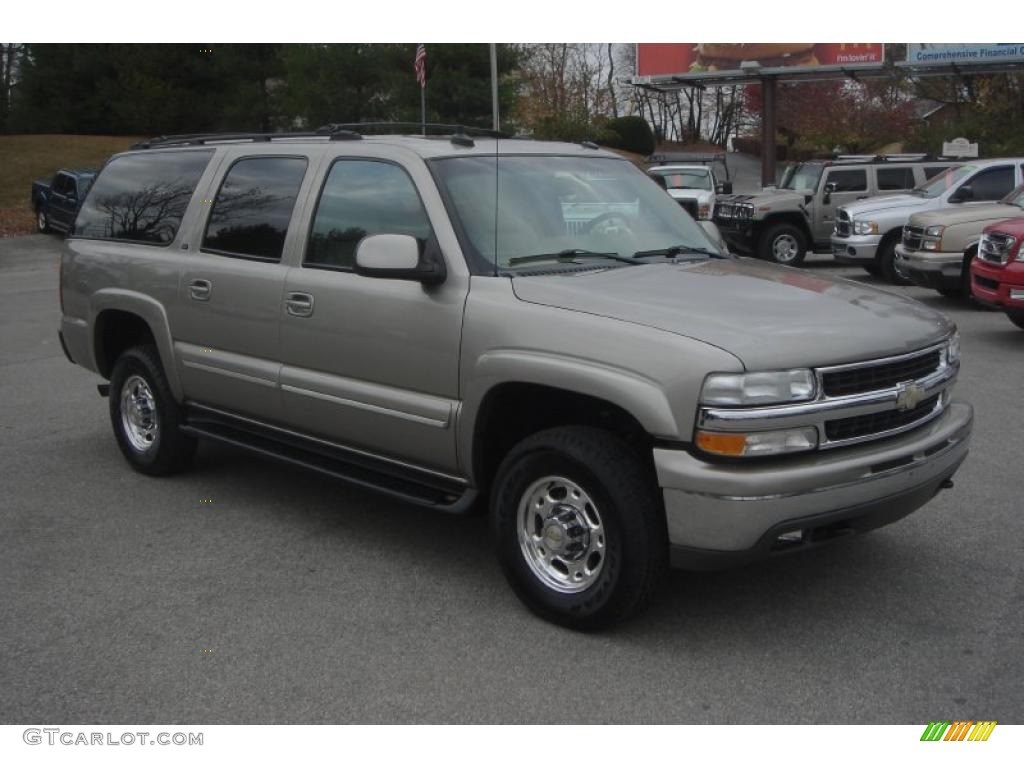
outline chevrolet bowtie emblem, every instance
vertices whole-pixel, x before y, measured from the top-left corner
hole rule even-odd
[[[912,410],[920,404],[925,398],[927,393],[924,388],[914,382],[905,382],[898,385],[896,403],[898,411],[908,411]]]

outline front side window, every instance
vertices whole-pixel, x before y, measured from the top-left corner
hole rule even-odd
[[[627,160],[595,157],[509,155],[448,158],[431,162],[450,208],[479,268],[502,271],[545,269],[574,254],[619,261],[631,259],[651,250],[678,249],[719,254],[702,229],[663,191]]]
[[[834,170],[830,172],[826,180],[826,184],[830,183],[834,183],[835,187],[834,191],[839,193],[846,192],[858,192],[867,190],[867,177],[866,170],[862,169],[854,170]]]
[[[64,195],[66,196],[74,191],[75,185],[72,177],[64,174],[57,175],[53,191],[57,194]]]
[[[242,159],[234,163],[224,178],[213,204],[202,246],[203,250],[225,255],[272,261],[280,260],[290,220],[307,165],[306,158],[288,157],[255,157]]]
[[[74,233],[76,237],[121,240],[147,244],[166,245],[174,239],[196,185],[213,154],[212,149],[123,155],[110,161],[95,180],[76,218]]]
[[[912,189],[915,185],[913,169],[910,167],[903,167],[901,168],[879,168],[876,170],[877,176],[877,186],[879,191],[895,191]]]
[[[1014,168],[1010,166],[1003,166],[982,171],[966,183],[971,187],[972,195],[970,199],[981,201],[992,201],[999,200],[1008,194],[1014,187]]]
[[[431,233],[430,223],[414,184],[404,169],[392,163],[375,160],[344,159],[335,161],[328,174],[317,207],[304,263],[308,265],[348,269],[354,268],[356,246],[363,237],[375,234],[403,234],[413,236],[419,241],[421,252]]]

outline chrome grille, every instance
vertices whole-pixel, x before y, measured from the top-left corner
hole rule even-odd
[[[907,381],[921,379],[938,370],[941,364],[941,351],[936,349],[926,353],[882,364],[836,370],[822,374],[822,385],[824,393],[827,397],[837,397],[883,389]]]
[[[844,209],[840,208],[837,214],[837,218],[835,226],[835,231],[838,236],[842,237],[846,237],[850,236],[852,223],[848,212]]]
[[[903,228],[903,237],[902,241],[905,248],[909,250],[920,250],[925,228],[908,225]]]
[[[906,427],[912,425],[935,412],[940,403],[941,394],[929,398],[915,408],[907,411],[893,410],[872,413],[829,421],[825,425],[826,438],[831,442],[846,441]]]

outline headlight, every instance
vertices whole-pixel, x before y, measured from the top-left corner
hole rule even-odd
[[[937,225],[935,226],[930,226],[926,228],[924,234],[929,237],[941,237],[944,231],[945,226]]]
[[[858,235],[878,234],[878,226],[877,222],[871,221],[854,221],[853,224],[854,233]]]
[[[725,456],[737,457],[775,455],[813,450],[818,444],[817,430],[813,427],[762,432],[736,433],[696,431],[696,443],[699,448],[709,453]]]
[[[955,331],[947,343],[946,350],[946,358],[947,364],[951,365],[959,363],[960,359],[960,338],[959,331]]]
[[[745,406],[784,403],[809,400],[814,397],[816,389],[816,379],[811,369],[796,369],[787,371],[743,373],[717,373],[708,375],[702,388],[701,402],[707,405],[730,406]]]

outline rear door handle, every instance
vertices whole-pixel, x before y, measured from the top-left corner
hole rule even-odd
[[[300,292],[287,293],[285,300],[285,307],[288,314],[298,317],[308,317],[313,314],[314,298],[312,295]]]
[[[197,279],[190,282],[189,287],[189,295],[191,299],[198,301],[205,301],[209,300],[212,290],[212,285],[209,280],[201,279]]]

